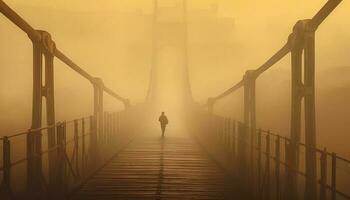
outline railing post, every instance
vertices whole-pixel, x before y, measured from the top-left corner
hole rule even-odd
[[[231,138],[232,138],[231,146],[233,159],[233,163],[235,163],[236,153],[236,134],[237,136],[236,132],[237,128],[236,129],[237,125],[236,127],[237,122],[234,119],[232,122],[232,134]]]
[[[247,141],[245,136],[246,134],[246,127],[244,124],[240,123],[238,123],[238,169],[237,173],[238,173],[240,182],[242,187],[242,191],[241,191],[243,196],[247,196],[248,192],[247,191],[248,187],[247,176],[248,178],[247,172],[248,174],[247,167],[247,153],[246,148],[247,150],[247,145],[248,141]]]
[[[301,137],[301,103],[303,95],[302,94],[302,55],[304,42],[303,39],[303,31],[304,27],[302,21],[300,21],[294,26],[293,33],[290,38],[292,46],[291,55],[291,66],[292,75],[291,79],[292,85],[292,99],[291,106],[292,104],[291,115],[291,140],[289,148],[288,161],[289,165],[287,173],[288,176],[287,181],[288,181],[287,188],[287,200],[293,200],[297,199],[297,175],[296,171],[298,170],[299,162],[299,144]]]
[[[271,136],[269,131],[266,136],[266,170],[266,200],[270,200],[271,194],[270,196],[271,191],[270,184],[270,161],[271,153],[270,136]]]
[[[236,168],[237,164],[236,159],[236,121],[234,120],[232,121],[231,134],[231,148],[230,146],[231,150],[231,164],[234,175],[236,175]]]
[[[86,171],[86,154],[85,133],[86,135],[85,126],[85,118],[82,118],[82,175],[84,178]]]
[[[28,160],[27,169],[27,189],[30,196],[34,198],[38,197],[41,193],[41,186],[40,182],[42,163],[41,157],[40,155],[42,147],[41,146],[41,130],[34,133],[30,132],[27,136],[27,156]],[[42,46],[41,41],[32,40],[33,46],[33,83],[32,118],[32,122],[31,129],[36,129],[41,127],[42,117],[42,99],[43,95],[42,76],[42,53],[43,49]]]
[[[103,133],[99,133],[101,134],[101,144],[105,144],[107,140],[107,138],[106,140],[109,131],[108,127],[108,123],[109,119],[108,118],[108,113],[106,112],[104,112],[103,124],[104,126],[103,131],[104,129]]]
[[[227,118],[227,123],[226,134],[225,139],[226,137],[226,147],[228,151],[230,149],[231,141],[231,133],[230,135],[231,131],[231,119],[229,118]]]
[[[117,124],[116,117],[116,113],[114,112],[112,116],[112,139],[115,139],[116,131],[116,122]]]
[[[110,131],[111,130],[110,127],[110,112],[109,114],[107,111],[105,120],[106,122],[106,128],[105,133],[106,131],[105,136],[105,143],[107,144],[109,143],[109,139]]]
[[[321,152],[320,163],[320,172],[321,176],[320,181],[320,200],[326,200],[327,198],[327,150],[326,147],[322,153]]]
[[[56,198],[61,197],[65,194],[66,184],[66,174],[65,149],[65,130],[66,132],[65,127],[66,128],[64,123],[58,123],[57,126],[57,143],[58,149],[57,154],[57,158],[56,183],[55,190],[56,188]]]
[[[316,131],[315,108],[315,30],[310,24],[308,19],[305,23],[306,23],[304,37],[305,46],[304,53],[304,78],[305,118],[305,132],[306,154],[306,172],[307,178],[306,187],[306,199],[317,199],[317,170],[316,145]]]
[[[77,176],[78,177],[80,176],[79,169],[79,131],[78,124],[79,126],[78,120],[74,120],[74,147],[75,168]]]
[[[10,141],[6,135],[3,139],[3,182],[5,190],[10,191],[11,191],[11,152]]]
[[[277,136],[277,138],[275,142],[275,157],[276,155],[275,164],[276,164],[275,166],[276,190],[276,200],[279,200],[280,198],[280,193],[281,195],[280,188],[280,168],[281,152],[280,145],[281,139],[280,141],[280,136]]]
[[[116,126],[117,124],[116,129],[116,137],[120,132],[120,112],[118,112],[116,118],[117,116],[117,119]]]
[[[42,36],[42,40],[43,50],[45,58],[45,84],[43,87],[43,95],[46,99],[46,116],[48,125],[55,125],[55,112],[54,89],[54,54],[56,46],[49,33],[45,31],[40,31]],[[55,170],[56,155],[57,155],[56,151],[49,151],[48,155],[49,175],[49,182],[51,186],[53,186],[55,177],[55,173],[54,168]],[[56,142],[55,127],[53,127],[48,129],[48,149],[52,149],[56,146]]]
[[[32,119],[32,125],[31,129],[36,129],[41,127],[42,115],[42,98],[46,97],[46,117],[48,125],[55,125],[54,92],[54,74],[53,63],[55,48],[56,50],[55,44],[48,32],[39,30],[40,36],[40,40],[31,38],[33,45],[33,96]],[[28,152],[29,156],[35,156],[35,158],[29,160],[27,170],[27,176],[28,190],[32,193],[40,194],[41,189],[40,180],[40,175],[42,170],[41,161],[41,135],[40,132],[29,135],[28,142],[33,144],[28,144],[28,148],[32,148],[33,152]],[[49,189],[52,189],[55,177],[55,170],[56,151],[49,151],[48,156],[49,185]],[[48,128],[48,149],[54,148],[56,144],[55,131],[55,127]],[[43,74],[43,54],[45,57],[45,74]],[[45,85],[43,85],[43,78],[45,81]]]
[[[261,171],[262,167],[262,135],[262,131],[260,128],[258,131],[258,147],[257,164],[257,184],[256,191],[257,195],[261,196],[260,189],[261,191],[262,183],[261,185],[262,175]]]
[[[92,154],[92,163],[96,164],[98,158],[99,150],[99,144],[98,140],[102,138],[104,131],[104,122],[103,117],[104,119],[103,106],[103,88],[104,86],[101,78],[95,78],[93,83],[94,89],[94,108],[93,127],[93,132],[91,132],[91,148],[94,152]]]
[[[244,121],[246,128],[246,137],[251,139],[250,140],[250,172],[250,176],[252,187],[255,188],[254,184],[255,184],[254,160],[255,144],[255,139],[254,137],[256,129],[256,114],[255,83],[256,79],[255,72],[254,70],[248,70],[245,74],[243,80],[244,78]]]
[[[94,170],[97,162],[98,157],[97,159],[99,149],[97,135],[97,118],[95,114],[94,116],[90,116],[89,120],[90,122],[89,132],[90,132],[89,152],[89,162],[91,165],[91,169],[88,170]]]
[[[337,172],[336,167],[337,167],[336,163],[337,157],[335,153],[332,153],[332,158],[331,162],[332,164],[331,181],[331,198],[332,200],[336,200],[337,192],[337,181],[336,183],[337,177],[336,179],[337,175]]]

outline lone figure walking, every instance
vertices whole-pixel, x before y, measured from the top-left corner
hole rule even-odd
[[[164,137],[165,130],[168,123],[168,119],[165,114],[166,113],[162,112],[160,118],[159,116],[159,120],[161,127],[162,133],[162,137]]]

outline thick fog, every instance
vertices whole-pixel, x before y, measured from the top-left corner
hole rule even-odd
[[[57,47],[88,72],[103,79],[104,83],[122,96],[130,98],[133,104],[143,102],[147,92],[152,62],[152,30],[153,0],[106,0],[102,1],[84,0],[61,1],[49,0],[10,0],[5,1],[34,27],[51,33]],[[189,73],[193,98],[200,103],[205,103],[208,97],[217,95],[230,87],[241,79],[245,70],[257,68],[285,44],[294,24],[297,20],[310,18],[327,2],[323,0],[290,0],[286,1],[274,0],[259,1],[247,0],[188,0],[188,39]],[[344,1],[325,21],[316,32],[316,92],[318,145],[346,156],[350,157],[349,139],[350,119],[350,61],[349,57],[350,47],[350,26],[349,21],[350,1]],[[7,19],[0,14],[0,135],[9,135],[29,128],[31,116],[32,70],[32,45],[28,37]],[[257,83],[257,119],[259,127],[284,135],[289,135],[290,105],[290,54],[279,63],[260,77]],[[56,116],[57,120],[72,119],[92,114],[92,85],[59,61],[55,59],[55,78]],[[238,91],[216,105],[215,113],[242,120],[242,92]],[[171,72],[178,67],[174,62],[180,53],[170,47],[160,54],[160,62],[164,69],[164,85],[176,83],[176,79]],[[175,88],[171,86],[164,89],[164,102],[164,109],[174,101]],[[122,110],[123,105],[106,96],[106,110]],[[177,1],[159,0],[159,7],[175,6]],[[175,60],[167,65],[166,60]],[[180,11],[174,11],[174,15],[178,15]],[[170,13],[161,13],[166,17]]]

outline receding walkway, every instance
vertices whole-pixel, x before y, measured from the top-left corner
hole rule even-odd
[[[225,199],[231,199],[226,197],[232,188],[224,173],[214,162],[209,159],[196,143],[189,137],[175,137],[169,136],[163,139],[157,136],[144,136],[137,139],[133,142],[90,180],[71,199],[92,199],[96,200],[111,199],[123,199],[127,200],[138,199],[178,199],[210,199],[214,200]]]

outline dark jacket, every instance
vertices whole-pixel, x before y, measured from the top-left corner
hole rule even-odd
[[[168,124],[168,120],[166,116],[165,115],[161,115],[159,118],[159,123],[160,121],[161,125],[167,125]]]

